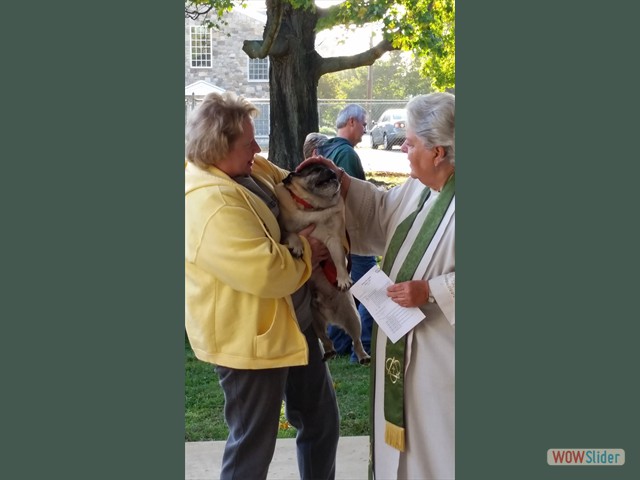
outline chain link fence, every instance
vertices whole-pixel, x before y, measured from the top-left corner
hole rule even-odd
[[[347,99],[318,99],[319,129],[320,132],[328,135],[335,135],[336,131],[335,124],[338,113],[347,105],[353,103],[361,105],[368,113],[368,124],[371,125],[373,121],[377,121],[385,110],[395,108],[404,108],[408,100],[393,100]]]

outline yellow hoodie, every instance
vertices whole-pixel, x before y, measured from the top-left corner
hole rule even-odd
[[[260,369],[304,365],[308,363],[308,349],[306,341],[298,325],[290,296],[307,281],[311,273],[311,249],[305,238],[303,259],[293,259],[286,246],[280,244],[281,233],[276,218],[262,200],[215,167],[203,170],[187,162],[185,173],[185,321],[187,333],[196,357],[204,361],[235,369]],[[272,188],[284,178],[288,173],[257,154],[251,175]]]

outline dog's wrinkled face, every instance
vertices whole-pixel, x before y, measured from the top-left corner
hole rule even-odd
[[[296,172],[292,172],[282,181],[286,188],[312,205],[316,208],[326,208],[336,204],[339,198],[340,190],[340,183],[335,173],[329,168],[321,164],[311,164]]]

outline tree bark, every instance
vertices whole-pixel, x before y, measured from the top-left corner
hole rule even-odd
[[[319,78],[318,67],[320,58],[315,49],[315,27],[317,20],[316,14],[310,10],[295,10],[287,2],[284,7],[277,39],[270,51],[270,127],[269,158],[273,163],[292,171],[302,160],[302,147],[307,133],[318,130],[317,87]]]
[[[317,90],[319,78],[327,73],[371,64],[387,51],[394,50],[390,42],[385,41],[358,55],[340,57],[322,58],[315,50],[316,27],[318,19],[318,12],[312,9],[294,9],[289,2],[281,0],[267,0],[267,25],[262,41],[244,41],[243,49],[250,58],[263,58],[268,52],[270,68],[269,74],[270,92],[270,121],[269,160],[287,170],[294,170],[303,159],[302,148],[307,133],[318,131],[318,113]]]

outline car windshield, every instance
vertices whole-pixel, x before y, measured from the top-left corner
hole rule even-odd
[[[402,109],[397,110],[388,110],[380,117],[379,122],[387,122],[406,121],[406,110]]]

